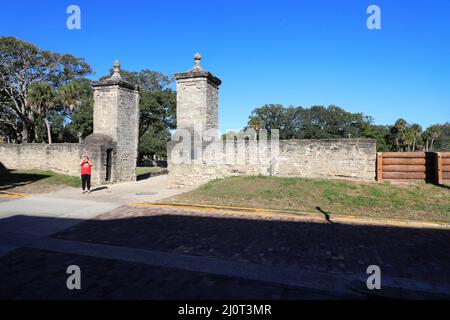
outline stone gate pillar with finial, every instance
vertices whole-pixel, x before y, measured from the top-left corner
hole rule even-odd
[[[186,72],[174,74],[176,80],[177,96],[177,129],[182,129],[195,130],[196,136],[201,136],[205,130],[212,129],[218,129],[218,91],[221,84],[221,80],[205,70],[201,66],[201,55],[198,53],[194,55],[195,64],[193,68]]]
[[[126,181],[132,181],[136,180],[135,170],[137,161],[138,149],[139,111],[139,87],[136,85],[123,80],[120,74],[120,65],[119,61],[115,61],[113,75],[106,79],[94,83],[94,133],[85,139],[85,145],[89,154],[94,157],[93,180],[97,183],[102,183]]]

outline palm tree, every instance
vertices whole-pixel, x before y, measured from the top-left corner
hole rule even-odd
[[[401,118],[397,120],[394,125],[393,128],[397,150],[398,152],[400,149],[400,142],[404,142],[405,138],[405,131],[407,127],[407,122],[403,119]]]
[[[440,125],[433,125],[429,127],[428,127],[424,134],[426,141],[427,151],[432,151],[433,149],[433,145],[436,139],[439,138],[442,133],[442,129]]]
[[[42,116],[47,129],[48,143],[51,144],[52,142],[51,133],[51,129],[48,117],[50,110],[56,105],[57,95],[53,85],[47,82],[37,82],[29,86],[27,94],[27,98],[33,111]]]
[[[81,100],[80,98],[81,94],[80,90],[81,90],[80,86],[76,83],[72,82],[60,88],[58,92],[60,97],[60,101],[63,106],[70,112],[73,112],[78,110],[81,104]]]
[[[413,135],[413,142],[412,151],[414,152],[416,148],[417,143],[417,139],[421,137],[422,129],[422,127],[418,124],[412,124],[410,127],[411,130]]]
[[[90,90],[90,84],[87,82],[80,82],[74,81],[64,86],[59,88],[58,92],[59,96],[59,101],[62,107],[66,110],[68,115],[74,115],[80,110],[82,106],[89,105],[92,94]],[[78,139],[81,144],[82,141],[82,133],[78,130]]]

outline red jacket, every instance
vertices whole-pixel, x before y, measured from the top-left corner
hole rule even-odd
[[[83,161],[81,164],[81,175],[91,175],[91,167],[94,165],[89,161]]]

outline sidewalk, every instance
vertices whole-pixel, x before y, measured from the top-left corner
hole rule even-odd
[[[72,190],[0,202],[0,298],[40,298],[99,299],[103,298],[188,299],[326,299],[345,298],[358,299],[377,298],[450,299],[450,259],[448,253],[450,229],[433,226],[404,224],[400,225],[347,220],[343,217],[274,212],[255,209],[155,204],[141,198],[157,198],[172,192],[181,192],[161,189],[156,195],[137,195],[137,189],[126,184],[111,186],[110,195],[104,189],[86,196]],[[84,291],[79,294],[71,293],[65,288],[65,268],[70,264],[79,264],[86,279]],[[382,290],[369,292],[365,286],[366,270],[369,265],[378,265],[382,272]],[[163,182],[160,178],[145,185],[150,192]],[[130,202],[126,195],[142,207],[122,205],[123,201]],[[123,197],[115,196],[124,191]]]
[[[176,189],[169,189],[167,186],[168,175],[160,175],[139,181],[131,182],[126,182],[109,185],[93,186],[90,194],[81,194],[81,189],[69,188],[41,195],[42,197],[46,197],[70,199],[87,199],[96,201],[109,202],[120,204],[125,204],[131,201],[148,201],[153,202],[170,197],[192,190],[192,188]]]

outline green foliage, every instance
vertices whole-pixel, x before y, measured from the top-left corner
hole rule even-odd
[[[247,128],[272,130],[273,129],[280,129],[280,139],[322,139],[345,138],[371,138],[377,140],[377,151],[416,151],[420,150],[427,151],[450,151],[450,123],[433,125],[424,132],[419,124],[409,124],[405,119],[398,119],[393,126],[374,125],[372,118],[361,113],[350,113],[339,107],[333,105],[328,107],[314,106],[310,108],[296,107],[291,106],[286,108],[278,104],[270,104],[254,109],[249,118]]]
[[[291,107],[285,108],[281,105],[264,105],[263,107],[255,109],[249,117],[248,127],[259,128],[263,128],[269,130],[276,129],[280,129],[280,139],[318,139],[337,138],[360,137],[370,134],[369,129],[372,122],[372,118],[359,114],[354,114],[347,112],[341,108],[336,106],[330,106],[326,108],[322,106],[314,106],[310,108],[296,107]]]
[[[145,158],[149,159],[153,157],[153,155],[157,155],[163,157],[167,157],[167,151],[166,144],[170,139],[171,135],[168,129],[161,130],[156,128],[150,127],[146,132],[140,139],[139,148],[139,163]]]
[[[90,103],[81,108],[77,112],[72,115],[72,124],[73,128],[78,134],[80,139],[84,139],[93,132],[93,103]]]
[[[0,37],[0,122],[3,127],[9,127],[8,131],[2,128],[1,132],[16,132],[6,138],[20,142],[36,142],[37,136],[35,132],[38,123],[35,119],[40,117],[47,125],[47,138],[51,141],[51,123],[48,115],[51,109],[61,105],[58,90],[74,81],[83,81],[84,77],[92,72],[91,67],[82,59],[66,54],[61,54],[43,50],[32,44],[13,37]]]

